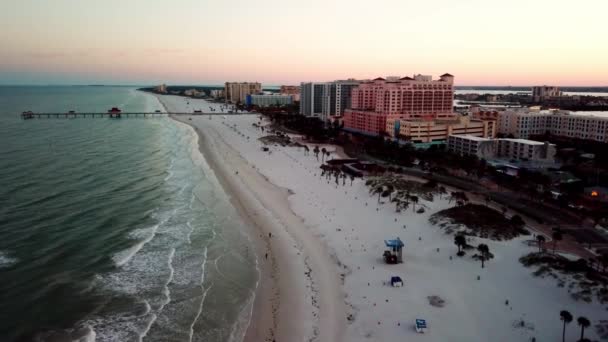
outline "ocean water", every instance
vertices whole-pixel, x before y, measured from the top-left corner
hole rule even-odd
[[[470,89],[456,89],[454,94],[483,94],[502,95],[519,93],[520,94],[527,94],[531,95],[532,92],[530,87],[529,90],[498,89],[494,89],[490,90],[486,89],[476,89],[472,88]],[[608,92],[584,92],[568,91],[564,91],[564,95],[575,96],[589,96],[608,97]]]
[[[0,341],[223,341],[240,340],[247,324],[257,278],[256,259],[247,236],[247,230],[198,151],[196,134],[187,126],[167,118],[79,119],[47,119],[21,120],[18,114],[25,110],[44,112],[80,110],[104,112],[115,105],[126,111],[152,111],[163,108],[153,96],[125,87],[0,87],[0,308]]]

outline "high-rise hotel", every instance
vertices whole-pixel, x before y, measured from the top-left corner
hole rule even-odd
[[[227,103],[245,103],[247,95],[251,95],[258,94],[262,92],[262,88],[260,83],[256,82],[226,82],[225,84],[224,93],[225,99]]]
[[[339,80],[331,82],[315,83],[308,82],[306,83],[301,83],[300,114],[308,116],[317,117],[322,120],[325,121],[334,116],[339,116],[343,115],[345,110],[350,106],[352,91],[362,82],[352,79],[347,80]]]
[[[450,134],[465,134],[483,137],[492,137],[496,134],[495,121],[474,119],[458,116],[453,110],[454,88],[454,76],[446,73],[440,76],[439,80],[433,80],[431,76],[419,75],[413,77],[404,77],[378,78],[361,84],[352,90],[352,103],[351,108],[346,110],[344,116],[344,129],[368,135],[385,135],[395,138],[427,143],[437,141],[445,141]]]

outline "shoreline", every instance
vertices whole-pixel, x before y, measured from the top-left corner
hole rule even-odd
[[[550,277],[536,276],[535,270],[523,266],[519,259],[538,249],[531,243],[532,237],[522,236],[508,240],[499,240],[471,237],[469,245],[487,244],[494,256],[483,269],[473,252],[459,258],[452,236],[429,219],[435,213],[454,206],[449,197],[441,196],[418,201],[408,210],[396,210],[394,204],[372,193],[364,178],[340,182],[318,171],[321,160],[301,148],[276,144],[265,145],[258,140],[270,134],[261,130],[259,118],[252,115],[237,115],[222,117],[186,116],[178,118],[200,131],[202,148],[217,154],[219,171],[233,189],[227,189],[261,225],[252,228],[273,230],[271,240],[263,234],[254,240],[267,241],[271,250],[271,260],[261,259],[260,266],[269,266],[278,278],[260,278],[276,285],[274,303],[257,297],[246,341],[263,341],[267,336],[278,341],[345,341],[448,340],[458,342],[497,340],[556,340],[562,336],[555,328],[554,314],[566,309],[578,315],[584,315],[596,322],[605,314],[605,306],[594,299],[589,303],[576,299],[580,287],[571,288],[577,280],[561,275],[562,286]],[[383,262],[384,239],[400,237],[405,245],[402,264],[390,265]],[[174,97],[163,97],[163,102],[187,112],[196,106],[207,106],[203,99],[194,103]],[[419,318],[426,319],[431,327],[427,334],[417,334],[412,323]],[[276,335],[252,337],[262,323],[276,327]],[[394,288],[386,283],[394,276],[400,276],[404,281],[404,287]],[[340,156],[340,150],[326,144],[333,156]],[[257,294],[269,293],[259,288]],[[441,304],[432,304],[438,298]]]
[[[256,309],[256,303],[259,301],[271,301],[271,296],[274,283],[267,281],[263,282],[263,275],[272,272],[264,266],[260,264],[260,256],[265,255],[262,251],[268,249],[266,241],[249,231],[244,233],[249,241],[253,243],[256,258],[255,262],[258,275],[255,288],[252,289],[253,295],[243,307],[240,311],[239,317],[246,312],[246,316],[247,322],[240,341],[258,341],[258,337],[263,335],[264,331],[268,332],[272,332],[277,329],[274,323],[274,319],[271,323],[266,320],[260,324],[255,324],[255,331],[251,331],[252,324],[254,313],[258,313],[263,317],[268,317],[268,307],[260,307]],[[230,203],[234,206],[240,218],[245,225],[255,225],[242,205],[228,189],[228,185],[223,172],[219,169],[215,155],[202,146],[209,146],[203,143],[205,138],[201,132],[194,126],[184,121],[173,115],[167,116],[178,124],[182,124],[192,129],[196,136],[197,151],[206,162],[220,184],[223,190],[229,198]],[[160,94],[153,93],[142,91],[145,93],[152,96],[160,105],[165,112],[170,112],[166,105],[161,99]],[[235,341],[235,333],[238,332],[238,327],[241,316],[232,324],[231,341]],[[269,333],[268,338],[264,338],[263,341],[272,341],[271,337],[274,333]],[[275,278],[271,273],[269,278]],[[250,334],[254,337],[253,339],[248,337]]]
[[[308,230],[303,219],[295,214],[288,201],[291,191],[274,184],[236,151],[213,129],[203,131],[188,119],[203,120],[207,118],[190,116],[178,117],[171,116],[172,119],[192,127],[198,136],[199,149],[235,208],[246,224],[252,228],[247,234],[255,247],[259,274],[255,295],[243,341],[303,341],[308,340],[341,341],[346,325],[344,296],[336,263],[321,241]],[[160,103],[168,109],[161,97],[156,96]]]

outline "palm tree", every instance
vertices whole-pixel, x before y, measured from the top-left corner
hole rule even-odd
[[[603,253],[605,254],[600,255],[599,260],[602,266],[602,272],[605,272],[606,267],[608,264],[608,253]]]
[[[539,253],[543,252],[542,251],[542,248],[546,240],[546,239],[542,234],[541,236],[540,234],[536,236],[536,238],[538,245],[539,249]]]
[[[588,259],[588,263],[592,270],[595,270],[596,260],[597,259],[592,257]]]
[[[580,316],[577,320],[579,326],[581,326],[581,333],[580,340],[583,340],[584,336],[584,330],[588,327],[590,326],[590,322],[586,317],[582,316]]]
[[[484,262],[488,259],[489,255],[489,247],[485,244],[479,244],[477,248],[477,250],[481,253],[480,258],[480,259],[482,263],[482,268],[484,268]]]
[[[412,201],[413,205],[413,211],[415,211],[415,206],[419,199],[418,196],[410,196],[410,200]]]
[[[454,243],[457,245],[458,249],[458,254],[460,257],[461,253],[461,247],[462,249],[465,245],[466,247],[466,237],[462,234],[456,234],[454,238]]]
[[[443,194],[447,193],[446,188],[443,186],[439,186],[438,190],[440,199],[442,198],[442,194]]]
[[[573,319],[573,317],[570,312],[566,311],[567,310],[563,310],[561,311],[560,312],[560,318],[563,322],[563,325],[562,342],[565,342],[565,337],[566,325],[570,323]]]
[[[557,242],[562,240],[563,238],[562,232],[558,229],[556,230],[554,230],[552,234],[553,242],[553,254],[555,254]]]

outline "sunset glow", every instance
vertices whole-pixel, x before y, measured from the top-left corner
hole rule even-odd
[[[438,75],[447,72],[454,74],[458,85],[528,85],[535,84],[608,86],[608,26],[605,21],[608,5],[606,0],[557,1],[547,0],[525,1],[439,0],[435,1],[379,0],[374,2],[345,0],[274,1],[129,0],[84,1],[64,0],[45,1],[21,0],[0,2],[0,19],[3,23],[0,35],[0,84],[158,83],[217,84],[232,80],[250,80],[270,84],[295,83],[312,80],[324,81],[350,77],[359,78],[420,73]]]

